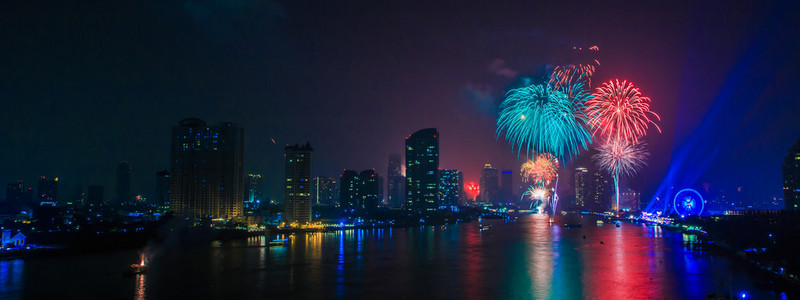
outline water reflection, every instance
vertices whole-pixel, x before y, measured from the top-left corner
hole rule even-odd
[[[655,227],[625,223],[619,228],[613,226],[595,226],[596,218],[571,215],[557,217],[552,225],[545,215],[520,215],[518,223],[504,223],[500,220],[483,220],[493,229],[480,232],[477,223],[450,224],[447,228],[427,226],[407,228],[350,230],[325,233],[256,237],[237,242],[225,242],[206,247],[187,247],[164,250],[163,259],[153,264],[146,275],[131,277],[119,276],[121,270],[137,252],[115,252],[38,259],[0,261],[0,298],[14,298],[15,291],[25,298],[58,299],[65,290],[74,293],[89,291],[88,299],[116,299],[123,290],[134,299],[182,299],[189,298],[250,299],[273,298],[356,299],[360,298],[435,299],[697,299],[715,291],[720,274],[725,276],[726,290],[747,291],[752,298],[780,298],[754,289],[750,278],[721,258],[713,258],[688,250],[683,246],[693,238]],[[287,246],[268,246],[271,239],[289,239]],[[583,222],[583,227],[565,228],[564,223]]]
[[[526,236],[526,243],[529,247],[531,253],[528,257],[528,264],[529,278],[532,279],[531,286],[533,290],[534,298],[541,299],[551,299],[554,261],[554,254],[553,233],[551,233],[551,226],[549,222],[549,216],[542,214],[532,215],[535,220],[527,225],[531,227],[531,233]]]
[[[144,300],[145,298],[145,286],[146,278],[144,274],[137,274],[136,277],[136,286],[135,295],[134,299],[139,300]]]
[[[10,293],[15,293],[22,290],[22,283],[24,263],[22,259],[13,259],[15,260],[0,261],[0,295]]]

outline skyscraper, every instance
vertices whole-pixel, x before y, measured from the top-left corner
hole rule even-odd
[[[500,199],[504,202],[511,202],[514,200],[513,193],[513,178],[511,170],[502,170],[501,173]]]
[[[381,202],[380,183],[379,177],[374,170],[364,170],[359,175],[361,182],[359,189],[359,195],[361,198],[361,209],[368,211],[373,211],[377,210]]]
[[[479,197],[481,202],[490,203],[496,203],[500,202],[499,196],[499,186],[498,169],[492,167],[492,165],[487,163],[482,171],[480,181],[480,193]]]
[[[156,173],[156,201],[155,205],[161,210],[166,210],[169,206],[170,182],[170,178],[168,170],[163,170]]]
[[[406,174],[406,209],[416,212],[434,210],[438,207],[437,203],[438,191],[439,144],[438,131],[434,128],[426,128],[418,131],[407,137],[405,142]]]
[[[36,201],[38,205],[43,206],[45,205],[50,206],[57,206],[57,186],[58,178],[51,179],[47,179],[45,176],[41,176],[38,182],[38,185]]]
[[[340,192],[339,187],[339,181],[333,178],[329,177],[320,176],[313,179],[312,192],[312,201],[314,205],[319,205],[334,206],[338,205],[339,201],[339,196]]]
[[[340,207],[346,212],[353,212],[360,207],[360,202],[361,198],[360,193],[360,187],[361,181],[358,172],[351,170],[344,170],[340,177]]]
[[[172,129],[172,144],[170,173],[170,210],[182,216],[201,218],[220,218],[230,220],[237,220],[243,215],[243,129],[238,125],[228,122],[215,126],[207,126],[205,122],[196,118],[186,118]]]
[[[578,210],[586,210],[588,202],[591,197],[590,192],[591,191],[590,187],[589,172],[587,168],[580,167],[575,169],[574,178],[575,176],[575,200],[573,204],[574,208]]]
[[[450,210],[455,210],[459,204],[463,202],[461,198],[463,191],[463,175],[460,171],[452,169],[439,170],[440,177],[439,190],[439,197],[441,201],[440,208],[444,208]]]
[[[800,140],[799,138],[789,150],[787,155],[784,160],[784,163],[782,168],[783,182],[784,203],[786,211],[795,211],[800,210]]]
[[[405,202],[404,192],[405,184],[405,179],[402,174],[402,159],[400,153],[393,153],[389,155],[389,159],[387,173],[387,198],[388,202],[391,207],[401,207]]]
[[[603,212],[611,209],[611,203],[613,191],[613,182],[611,181],[609,176],[599,171],[594,171],[592,174],[592,182],[591,186],[592,190],[591,199],[591,210],[597,212]]]
[[[311,178],[312,162],[312,154],[313,150],[309,143],[302,146],[297,145],[285,147],[285,168],[284,219],[288,224],[303,225],[312,222]]]
[[[260,209],[261,204],[264,200],[263,193],[263,176],[260,174],[248,174],[247,177],[246,196],[245,194],[244,208],[245,210],[254,211]]]
[[[131,192],[131,179],[132,169],[127,161],[123,161],[117,166],[116,173],[115,200],[117,205],[123,205],[128,204],[132,201]]]

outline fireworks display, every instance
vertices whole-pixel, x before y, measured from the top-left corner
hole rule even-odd
[[[535,158],[524,163],[521,168],[522,178],[523,182],[531,182],[536,184],[549,185],[558,174],[559,163],[557,158],[553,155],[549,153],[542,153]]]
[[[631,83],[626,81],[613,80],[604,83],[596,89],[591,98],[586,103],[586,114],[590,119],[590,125],[595,138],[636,142],[645,134],[651,123],[660,131],[660,127],[650,117],[660,121],[660,116],[650,110],[650,98],[642,95],[639,89]]]
[[[464,188],[466,192],[468,198],[474,200],[480,193],[480,189],[479,185],[474,182],[470,182],[466,184],[465,184]]]
[[[497,135],[504,131],[506,140],[520,153],[524,149],[527,156],[535,155],[539,153],[551,153],[560,159],[569,158],[578,154],[580,148],[586,149],[591,140],[591,134],[588,129],[586,116],[583,110],[583,99],[570,98],[568,94],[563,91],[545,83],[510,90],[501,105],[501,110],[497,123]]]
[[[622,139],[606,139],[596,147],[599,152],[592,157],[596,162],[598,166],[611,174],[614,180],[615,192],[615,211],[619,209],[619,175],[629,176],[635,174],[639,169],[645,165],[645,160],[648,154],[644,149],[642,142],[630,141]]]
[[[629,176],[635,174],[639,169],[645,165],[645,160],[648,154],[644,149],[644,143],[640,142],[633,142],[622,140],[605,140],[597,146],[598,153],[593,156],[593,158],[601,169],[613,174]]]

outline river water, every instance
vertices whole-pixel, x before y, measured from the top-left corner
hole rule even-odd
[[[687,250],[682,244],[694,237],[648,225],[624,223],[619,228],[609,224],[597,226],[595,217],[573,215],[557,216],[551,225],[546,215],[518,215],[518,221],[484,220],[483,224],[494,225],[490,230],[480,231],[478,222],[439,226],[423,226],[408,228],[354,230],[289,236],[289,246],[266,247],[273,236],[190,247],[167,244],[159,249],[150,249],[149,271],[144,275],[122,275],[126,265],[138,262],[138,250],[0,261],[0,298],[9,299],[704,299],[708,293],[732,293],[736,299],[745,294],[748,299],[786,299],[786,295],[758,289],[758,279],[725,258]],[[581,228],[565,228],[564,223],[583,223]]]

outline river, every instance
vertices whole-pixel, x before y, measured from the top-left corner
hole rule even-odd
[[[754,299],[786,299],[786,295],[759,289],[758,279],[728,259],[686,249],[682,243],[695,237],[642,224],[624,223],[618,228],[611,224],[596,226],[596,217],[575,215],[557,216],[551,225],[547,216],[520,214],[516,223],[485,219],[482,224],[492,224],[492,229],[481,231],[477,222],[438,226],[353,230],[288,236],[288,246],[268,247],[268,241],[279,236],[255,237],[244,240],[188,247],[167,241],[162,247],[149,249],[149,271],[143,275],[122,275],[126,266],[137,262],[139,252],[135,250],[32,258],[0,261],[0,298],[7,299],[704,299],[708,293],[722,292]],[[567,229],[563,224],[581,222],[583,227]]]

